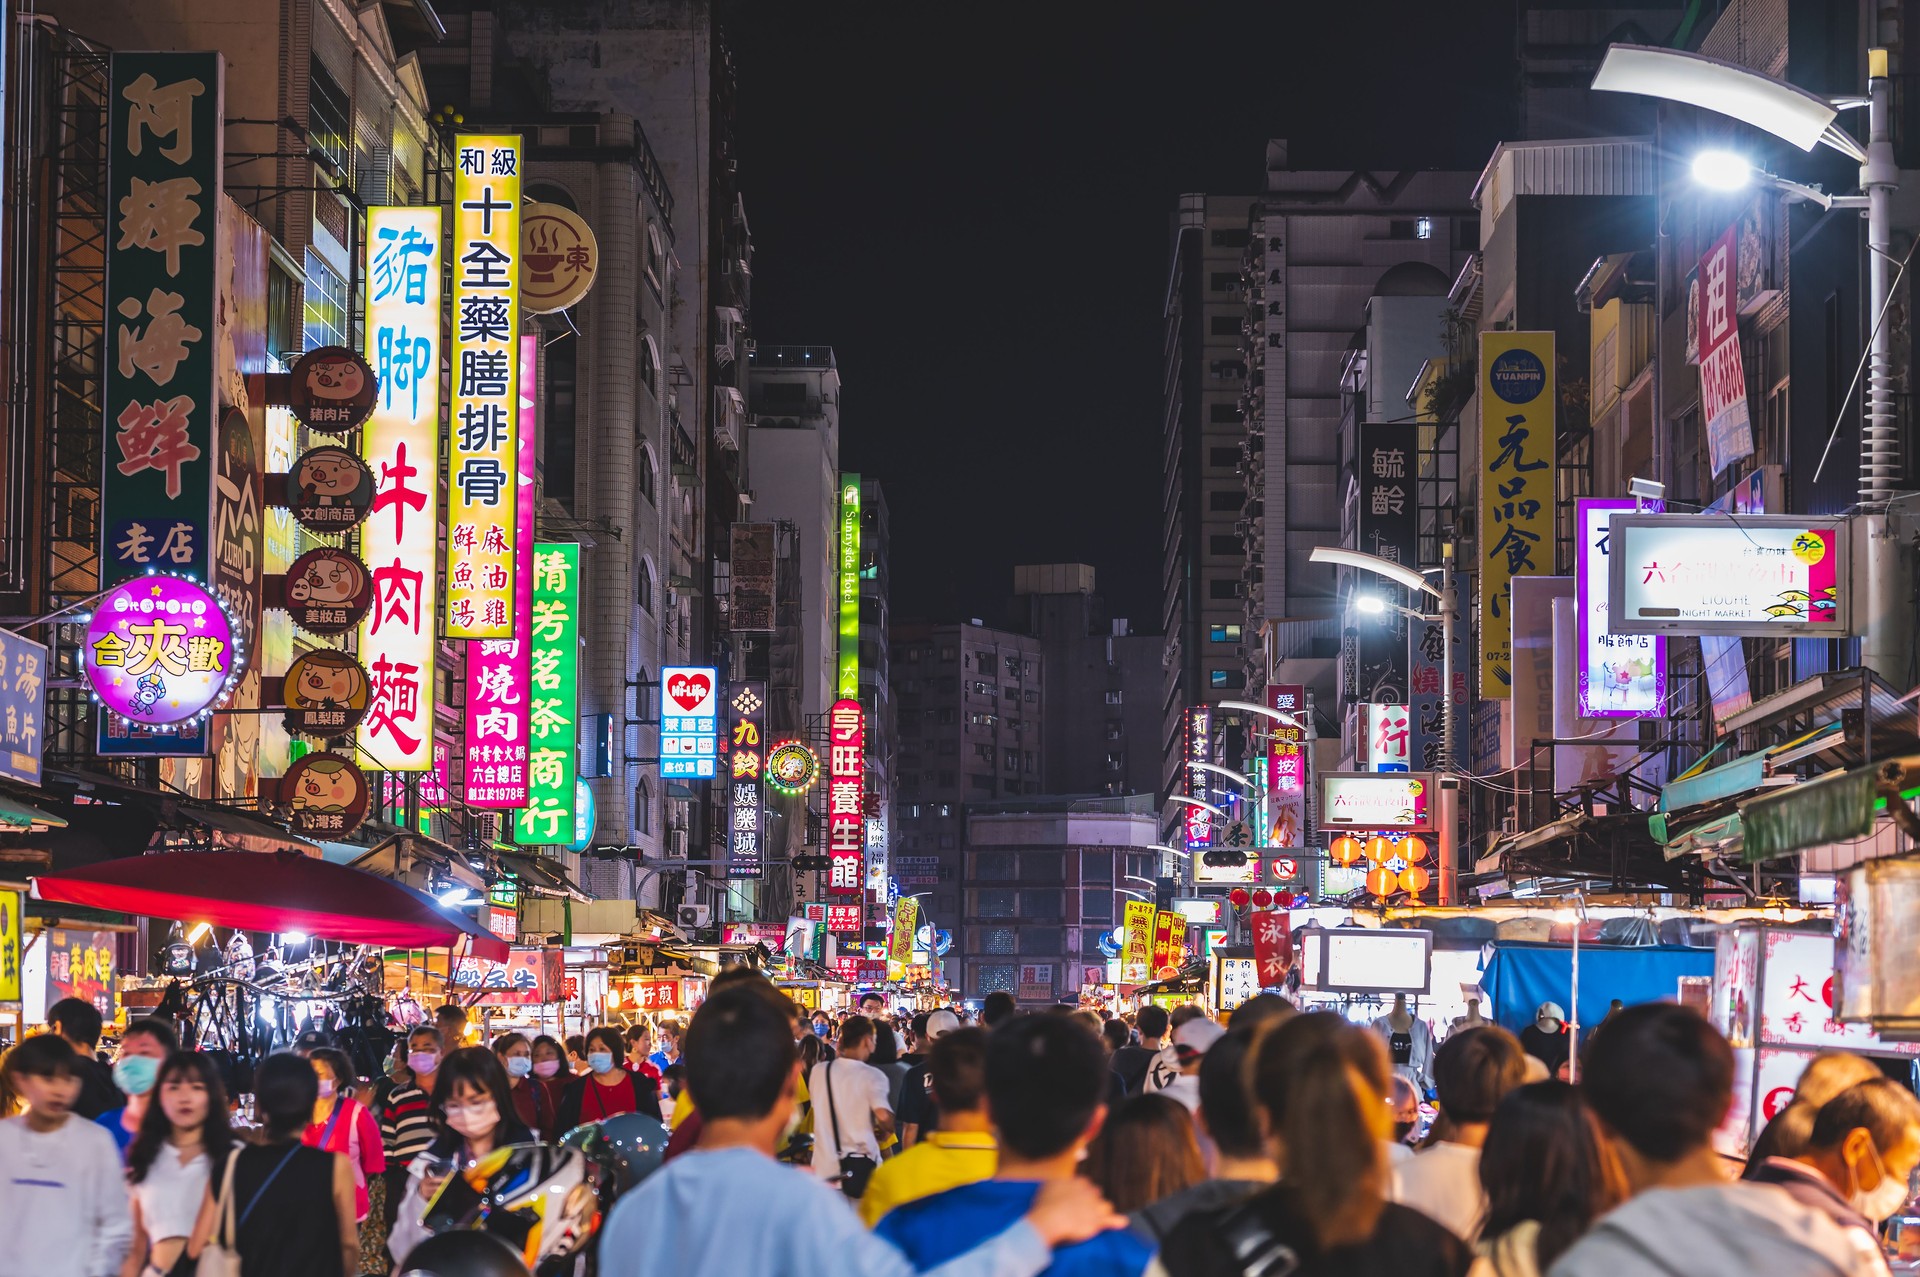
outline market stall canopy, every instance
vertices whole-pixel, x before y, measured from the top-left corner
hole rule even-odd
[[[0,825],[16,829],[66,829],[69,823],[65,818],[42,810],[32,805],[0,794]]]
[[[35,894],[39,899],[256,931],[301,931],[317,937],[344,942],[418,948],[457,946],[464,939],[472,956],[505,962],[511,946],[472,920],[445,909],[427,895],[401,883],[296,853],[164,852],[117,860],[72,872],[35,877]]]

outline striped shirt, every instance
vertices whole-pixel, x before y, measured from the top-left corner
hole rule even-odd
[[[380,1126],[388,1165],[404,1165],[432,1142],[437,1132],[431,1115],[429,1096],[416,1085],[408,1084],[393,1088],[381,1110]]]

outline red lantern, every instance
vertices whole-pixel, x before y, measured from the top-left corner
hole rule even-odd
[[[1251,897],[1245,889],[1237,888],[1229,893],[1229,901],[1235,909],[1244,909],[1249,904]]]
[[[1361,844],[1359,840],[1349,835],[1343,835],[1333,840],[1330,850],[1333,859],[1343,866],[1350,866],[1361,857]]]
[[[1408,893],[1417,897],[1432,880],[1428,871],[1419,865],[1411,865],[1399,875],[1400,886]]]
[[[1416,835],[1407,835],[1399,844],[1400,857],[1410,864],[1418,864],[1426,859],[1428,852],[1428,847],[1424,840]]]
[[[1270,905],[1273,901],[1273,893],[1266,889],[1260,888],[1254,890],[1251,894],[1251,899],[1253,904],[1263,909]]]
[[[1384,866],[1375,866],[1367,875],[1365,882],[1368,892],[1383,898],[1393,893],[1397,888],[1399,877]]]
[[[1397,855],[1395,844],[1384,835],[1376,834],[1366,843],[1366,852],[1368,859],[1377,865],[1383,865]]]

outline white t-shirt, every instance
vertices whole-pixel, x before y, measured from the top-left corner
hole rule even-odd
[[[113,1135],[95,1122],[71,1114],[57,1130],[35,1133],[22,1115],[0,1121],[0,1218],[6,1230],[5,1246],[0,1246],[0,1277],[114,1277],[128,1251],[132,1230],[126,1187]]]
[[[1486,1199],[1478,1177],[1480,1149],[1442,1141],[1393,1166],[1393,1200],[1425,1214],[1471,1244],[1477,1238],[1486,1208]]]
[[[203,1150],[183,1162],[179,1150],[169,1143],[162,1143],[142,1181],[129,1187],[139,1204],[142,1220],[150,1241],[190,1237],[209,1184],[211,1161]]]
[[[846,1153],[864,1153],[878,1163],[879,1141],[873,1130],[873,1114],[891,1113],[889,1077],[879,1069],[861,1061],[838,1059],[816,1065],[807,1081],[814,1127],[813,1164],[816,1174],[829,1179],[839,1176],[839,1158]],[[832,1088],[831,1106],[828,1093],[829,1068]],[[839,1135],[836,1139],[834,1115],[837,1111]]]

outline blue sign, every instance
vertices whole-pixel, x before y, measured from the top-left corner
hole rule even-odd
[[[176,724],[154,725],[136,723],[115,714],[97,712],[95,750],[101,756],[173,757],[202,757],[211,755],[210,720],[200,719]]]
[[[41,781],[44,728],[44,683],[48,667],[48,648],[8,631],[0,630],[0,775],[35,786]]]
[[[593,792],[584,780],[576,778],[573,839],[567,849],[572,852],[584,852],[591,843],[596,826],[596,806]]]

